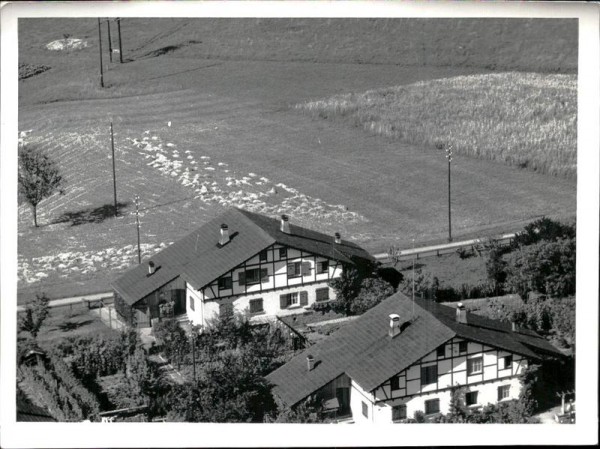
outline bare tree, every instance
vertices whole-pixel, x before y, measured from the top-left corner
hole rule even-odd
[[[18,180],[21,194],[32,207],[35,227],[38,227],[37,216],[37,206],[44,199],[50,197],[57,189],[61,194],[65,193],[62,189],[64,182],[57,165],[50,157],[38,149],[34,147],[22,145],[19,150],[19,169]]]

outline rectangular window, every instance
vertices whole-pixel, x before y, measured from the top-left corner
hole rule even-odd
[[[431,399],[433,400],[429,400],[425,401],[425,414],[427,415],[440,412],[440,400],[438,399]]]
[[[329,266],[329,261],[328,260],[324,261],[318,262],[317,267],[317,274],[320,274],[328,272]]]
[[[465,396],[465,402],[467,406],[469,406],[474,405],[478,403],[478,391],[473,391],[471,392],[467,392]]]
[[[367,419],[368,417],[368,405],[363,400],[362,402],[362,413]]]
[[[291,293],[280,295],[280,305],[281,309],[284,309],[289,307],[295,305],[299,304],[299,294],[298,292],[294,292],[292,293]],[[302,292],[305,293],[307,292]]]
[[[510,385],[502,385],[504,386],[499,386],[497,391],[498,393],[498,401],[500,401],[504,399],[509,397],[510,391]]]
[[[220,304],[219,307],[219,314],[221,318],[234,316],[233,315],[233,311],[234,311],[233,305],[234,304],[231,303],[227,304]]]
[[[397,406],[392,407],[392,417],[393,421],[397,421],[402,420],[407,418],[407,408],[406,404],[402,404]]]
[[[508,356],[503,357],[502,361],[503,361],[502,365],[502,369],[508,369],[512,367],[513,358],[512,355],[508,355]]]
[[[326,288],[322,288],[316,289],[316,300],[317,302],[324,301],[328,301],[329,299],[329,287],[324,287]]]
[[[477,358],[468,359],[467,362],[467,374],[470,375],[481,373],[483,370],[483,358],[481,357],[475,357]]]
[[[282,259],[288,258],[287,257],[287,248],[280,248],[279,251],[279,258]]]
[[[263,299],[261,298],[256,298],[258,299],[253,299],[249,301],[250,309],[250,313],[254,314],[255,313],[259,313],[264,311],[263,304]]]
[[[302,263],[300,262],[295,262],[291,263],[287,263],[287,274],[288,278],[293,278],[302,276],[301,275]]]
[[[444,357],[445,353],[445,346],[443,345],[439,347],[438,347],[436,351],[437,358],[438,357]]]
[[[190,296],[189,299],[190,308],[193,312],[195,309],[195,298],[192,296]]]
[[[224,290],[233,288],[232,287],[232,279],[229,275],[228,277],[223,277],[219,278],[218,282],[218,286],[219,290]]]
[[[468,342],[464,341],[460,341],[458,346],[459,348],[459,353],[465,353],[467,352]]]
[[[421,367],[421,385],[427,385],[432,384],[437,382],[438,372],[437,365],[434,365],[426,367]]]
[[[239,281],[240,285],[247,285],[256,284],[268,280],[268,270],[265,268],[259,269],[261,268],[255,268],[253,269],[247,269],[245,272],[239,273]]]
[[[264,250],[259,253],[259,258],[260,262],[266,262],[268,258],[267,251],[268,250]]]
[[[395,376],[391,378],[391,389],[392,391],[399,390],[400,388],[399,376]]]

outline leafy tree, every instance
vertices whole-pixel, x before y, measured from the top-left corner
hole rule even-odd
[[[351,313],[355,315],[359,315],[365,312],[393,294],[395,289],[387,282],[379,278],[367,278],[362,281],[359,293],[355,300],[351,303],[350,308]]]
[[[19,316],[19,330],[29,332],[35,340],[43,323],[49,314],[49,298],[43,293],[41,294],[36,294],[36,298],[33,302],[26,305],[24,313]]]
[[[357,270],[353,268],[343,270],[341,276],[331,281],[330,285],[334,290],[336,294],[336,300],[332,304],[332,308],[335,312],[344,314],[345,315],[352,315],[351,307],[360,292],[362,279]]]
[[[431,277],[430,273],[423,273],[420,268],[414,271],[414,291],[415,297],[419,297],[429,299],[434,299],[434,292],[439,285],[439,280],[436,285],[432,283]],[[412,298],[413,288],[413,278],[406,276],[401,284],[400,289],[403,293]]]
[[[513,241],[512,246],[513,248],[530,245],[543,241],[555,241],[561,239],[574,239],[576,235],[575,225],[570,223],[566,224],[544,217],[543,217],[525,226],[524,230],[518,233]]]
[[[542,241],[526,247],[521,247],[510,254],[507,262],[506,275],[506,287],[511,291],[519,294],[526,301],[530,292],[535,291],[554,297],[569,296],[575,293],[576,244],[575,239],[568,239],[560,239],[550,242]]]
[[[311,398],[305,400],[293,407],[288,407],[276,398],[275,399],[278,408],[275,416],[271,415],[265,415],[265,422],[270,423],[322,423],[326,421],[326,418],[322,416],[322,408],[318,402]]]
[[[49,197],[58,190],[61,194],[65,193],[62,189],[64,182],[57,165],[50,157],[34,147],[22,145],[19,151],[19,166],[18,181],[21,194],[32,207],[35,227],[38,227],[37,216],[37,206],[43,200]]]

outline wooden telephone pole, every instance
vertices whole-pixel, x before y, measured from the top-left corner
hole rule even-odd
[[[110,19],[107,19],[106,22],[107,23],[108,37],[109,57],[110,62],[112,63],[112,54],[113,52],[111,35],[110,24]]]
[[[98,19],[98,24],[99,42],[99,46],[100,66],[100,83],[102,88],[104,87],[103,74],[102,52],[102,48],[101,27],[101,22],[99,17]]]
[[[452,150],[452,145],[446,147],[446,157],[448,161],[448,223],[449,229],[448,227],[449,237],[447,241],[452,242],[451,213],[451,174]]]
[[[113,124],[111,120],[110,124],[111,140],[112,162],[113,179],[114,201],[114,212],[115,218],[118,214],[117,191],[116,184],[116,163],[115,158],[114,141]]]
[[[141,264],[141,252],[140,235],[140,231],[139,210],[139,197],[140,196],[136,195],[134,200],[136,208],[136,216],[137,234],[138,256],[138,264]]]
[[[116,19],[117,23],[118,38],[119,48],[119,55],[120,63],[123,63],[123,56],[121,36],[121,31],[120,18],[118,18]]]

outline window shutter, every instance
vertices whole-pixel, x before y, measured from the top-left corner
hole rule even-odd
[[[263,267],[260,271],[260,276],[261,280],[269,279],[268,278],[268,269],[264,268]]]
[[[302,262],[302,266],[301,270],[302,276],[305,276],[310,275],[311,271],[311,266],[310,262]]]
[[[240,286],[243,285],[245,285],[245,272],[240,272],[238,278],[238,282]]]
[[[295,267],[293,263],[289,263],[287,266],[287,273],[288,277],[293,277],[295,274]]]
[[[305,306],[308,305],[308,295],[307,291],[301,291],[300,294],[300,304],[301,306]]]
[[[283,309],[284,309],[288,307],[288,303],[287,296],[289,295],[284,294],[282,295],[280,295],[280,308]]]

